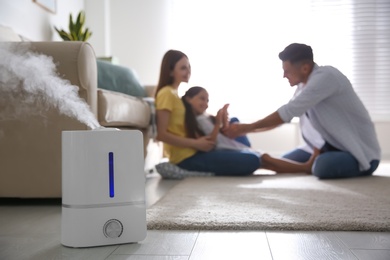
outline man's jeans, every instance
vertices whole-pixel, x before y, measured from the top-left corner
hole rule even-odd
[[[341,151],[331,151],[320,154],[316,159],[313,165],[312,170],[312,174],[317,177],[321,179],[345,178],[372,175],[377,168],[379,164],[379,160],[374,160],[370,162],[371,166],[368,170],[362,172],[359,168],[359,163],[350,153]],[[311,154],[301,149],[296,149],[284,155],[283,158],[289,159],[298,162],[306,162],[310,158]]]

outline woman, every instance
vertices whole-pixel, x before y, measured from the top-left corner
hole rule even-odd
[[[185,116],[186,110],[182,101],[178,95],[178,90],[180,83],[189,81],[191,74],[191,67],[188,57],[182,52],[175,50],[170,50],[164,55],[161,66],[160,76],[155,95],[156,103],[157,129],[157,140],[164,142],[164,150],[168,156],[170,162],[184,169],[191,171],[208,172],[212,172],[218,175],[234,175],[238,176],[249,175],[259,168],[261,163],[260,154],[253,151],[219,150],[214,150],[215,142],[208,136],[200,136],[192,137],[188,135],[185,123]]]

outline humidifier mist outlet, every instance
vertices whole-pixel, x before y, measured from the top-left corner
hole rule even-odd
[[[144,169],[143,137],[141,132],[137,130],[121,130],[104,128],[91,131],[62,131],[62,210],[61,243],[66,246],[73,247],[87,247],[137,242],[143,240],[146,236],[145,176]]]

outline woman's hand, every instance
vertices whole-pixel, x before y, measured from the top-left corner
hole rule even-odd
[[[170,111],[162,110],[157,110],[157,128],[158,132],[157,136],[157,140],[167,143],[174,146],[186,148],[191,148],[200,151],[206,152],[211,150],[215,147],[215,142],[210,139],[210,137],[202,137],[197,139],[189,138],[178,136],[173,134],[168,131],[168,125],[169,119],[171,114]]]
[[[193,147],[195,149],[200,151],[205,152],[211,151],[215,147],[215,143],[214,141],[210,139],[211,138],[207,136],[203,136],[195,140]]]

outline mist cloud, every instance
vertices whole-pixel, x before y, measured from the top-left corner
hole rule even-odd
[[[51,108],[57,108],[60,113],[76,119],[94,129],[100,126],[88,105],[78,94],[78,87],[70,84],[70,82],[59,77],[56,71],[56,66],[51,57],[29,51],[28,47],[24,48],[17,44],[0,44],[0,122],[4,120],[18,120],[38,115],[44,117],[47,111]]]

